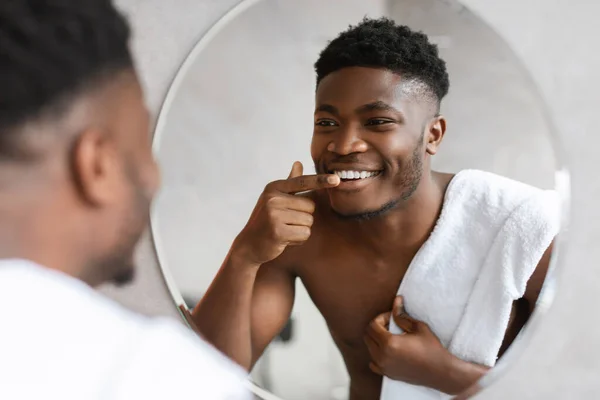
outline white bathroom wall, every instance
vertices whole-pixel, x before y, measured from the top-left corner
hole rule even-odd
[[[562,134],[568,159],[576,174],[573,180],[575,205],[565,261],[571,267],[562,271],[557,299],[550,315],[542,321],[540,331],[517,365],[482,398],[518,398],[523,399],[546,398],[593,398],[599,389],[597,375],[600,369],[600,347],[595,343],[600,334],[600,323],[588,309],[596,300],[594,294],[600,280],[600,272],[594,268],[593,262],[600,254],[595,242],[600,235],[599,228],[592,222],[599,220],[595,200],[600,193],[600,185],[594,175],[594,152],[599,140],[592,134],[595,120],[592,106],[594,89],[598,88],[597,72],[600,60],[589,48],[590,39],[598,36],[600,30],[593,20],[599,11],[597,2],[580,2],[573,6],[564,1],[517,1],[465,0],[464,2],[498,29],[533,72],[534,78],[547,98],[553,115]],[[121,0],[117,3],[131,16],[135,31],[134,48],[147,92],[150,109],[157,112],[168,87],[184,57],[207,28],[236,1],[177,0],[169,3],[157,0]],[[133,286],[123,289],[106,288],[105,292],[134,309],[153,315],[176,315],[157,267],[148,237],[139,251],[140,271],[139,278]]]

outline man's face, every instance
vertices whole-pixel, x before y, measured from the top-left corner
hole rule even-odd
[[[343,68],[326,76],[319,84],[316,95],[315,123],[311,149],[311,154],[318,173],[334,173],[341,175],[342,181],[339,186],[327,191],[332,209],[339,216],[351,218],[367,218],[376,216],[394,208],[410,197],[418,186],[428,162],[424,162],[429,136],[430,123],[435,117],[436,107],[431,101],[421,100],[411,90],[412,81],[403,81],[402,77],[388,70],[362,67]]]
[[[126,283],[134,277],[134,250],[142,234],[148,223],[151,201],[159,185],[159,172],[152,153],[149,126],[149,116],[144,104],[142,91],[136,78],[131,74],[130,79],[126,79],[115,90],[114,97],[108,100],[114,102],[110,120],[106,121],[114,145],[116,162],[115,185],[116,189],[111,201],[106,207],[103,228],[107,234],[107,240],[102,252],[96,261],[98,268],[103,268],[110,280],[119,284]]]

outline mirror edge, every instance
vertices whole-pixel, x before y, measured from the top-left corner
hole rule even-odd
[[[571,196],[571,177],[562,138],[558,133],[554,120],[550,114],[548,105],[541,93],[539,86],[532,77],[532,73],[517,53],[513,51],[514,56],[529,79],[541,108],[544,119],[547,123],[556,163],[555,181],[554,190],[558,193],[560,201],[560,230],[555,239],[555,244],[547,274],[534,311],[523,330],[498,363],[475,384],[482,388],[468,397],[478,396],[497,384],[508,368],[519,360],[527,345],[540,330],[541,320],[550,310],[555,296],[555,290],[560,274],[564,269],[563,265],[566,244],[568,240],[568,229],[571,210],[570,204]],[[165,109],[171,104],[177,90],[181,85],[186,72],[191,66],[197,54],[201,52],[214,36],[226,25],[249,8],[262,0],[241,0],[225,13],[200,37],[175,73],[159,112],[152,140],[152,151],[156,156],[164,129],[166,116]],[[194,330],[181,307],[187,308],[180,292],[177,288],[172,275],[157,240],[159,236],[154,204],[150,213],[150,235],[156,259],[171,297],[184,322],[190,329]],[[438,0],[448,3],[460,4],[479,18],[512,50],[513,46],[509,44],[504,35],[491,25],[486,17],[475,11],[460,0]],[[283,400],[257,386],[249,379],[246,384],[252,393],[266,400]]]
[[[466,398],[478,397],[497,385],[510,366],[518,362],[527,346],[540,331],[542,319],[550,310],[555,297],[556,286],[564,268],[565,249],[568,241],[568,233],[571,211],[571,174],[568,167],[569,163],[562,136],[559,134],[557,126],[552,116],[547,102],[530,69],[501,32],[492,25],[485,16],[477,12],[467,5],[464,0],[439,0],[448,3],[458,3],[470,11],[486,24],[513,53],[516,61],[529,80],[541,109],[542,115],[548,126],[548,133],[555,159],[556,167],[554,189],[559,197],[559,232],[555,238],[552,255],[547,273],[533,313],[523,329],[516,339],[509,347],[506,352],[496,365],[477,382],[472,386],[478,386],[477,390],[469,394]]]
[[[169,85],[167,92],[158,112],[158,116],[153,130],[152,143],[152,153],[156,158],[166,123],[166,110],[170,105],[181,84],[186,71],[191,67],[195,58],[218,32],[224,26],[237,16],[250,7],[261,0],[241,0],[221,16],[206,32],[202,34],[199,40],[195,42],[192,48],[188,53],[180,67],[174,72],[174,76]],[[153,202],[150,212],[149,230],[154,254],[162,274],[169,293],[181,317],[188,326],[193,329],[180,307],[186,305],[182,295],[176,285],[170,269],[158,242],[159,233],[155,202]]]

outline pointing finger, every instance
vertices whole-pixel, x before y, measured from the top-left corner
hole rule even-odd
[[[305,175],[289,178],[291,179],[277,181],[273,183],[273,187],[277,190],[284,193],[293,194],[306,191],[330,188],[338,186],[340,182],[340,178],[334,174],[321,174],[317,175]]]

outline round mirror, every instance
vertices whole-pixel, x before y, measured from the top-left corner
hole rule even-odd
[[[437,0],[348,1],[343,2],[263,0],[242,2],[200,40],[179,71],[162,108],[155,136],[155,152],[163,171],[163,187],[152,209],[152,229],[158,257],[173,298],[182,309],[192,309],[202,300],[269,181],[286,180],[295,160],[304,164],[304,174],[327,173],[339,176],[339,187],[306,192],[278,185],[281,198],[308,199],[316,206],[311,236],[305,244],[289,247],[274,261],[258,268],[262,288],[279,279],[276,263],[286,263],[291,284],[291,313],[285,314],[285,300],[264,290],[252,310],[253,327],[263,324],[273,331],[250,374],[259,391],[288,400],[302,399],[443,398],[459,392],[468,380],[495,365],[543,303],[539,295],[556,247],[560,200],[565,198],[564,190],[555,190],[558,164],[552,146],[551,127],[532,81],[509,47],[489,26],[457,2]],[[434,358],[423,370],[453,361],[464,378],[458,382],[426,382],[410,376],[377,350],[394,341],[420,341]],[[366,42],[363,53],[353,48],[345,56],[343,43],[321,58],[318,91],[314,66],[323,50],[342,32],[362,27],[350,40]],[[432,49],[414,34],[421,31],[437,46],[451,85],[444,98],[444,75],[433,52],[419,60],[419,52]],[[366,63],[359,60],[371,52],[393,52]],[[213,301],[236,297],[212,290]],[[319,186],[323,182],[306,178],[302,184]],[[417,355],[386,352],[399,359]],[[410,136],[419,122],[422,136]]]

